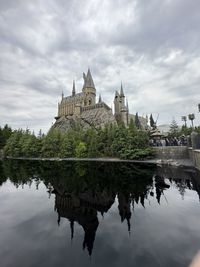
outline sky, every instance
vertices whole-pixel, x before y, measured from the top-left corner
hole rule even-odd
[[[196,118],[193,124],[198,125],[200,121],[197,105],[200,101],[200,4],[200,0],[76,0],[0,0],[0,125],[7,123],[14,128],[29,128],[37,132],[41,128],[45,133],[52,124],[57,113],[57,106],[63,90],[65,96],[71,94],[73,78],[75,80],[77,93],[82,90],[83,82],[83,72],[90,68],[98,94],[100,93],[104,102],[113,107],[114,92],[119,89],[122,81],[125,94],[128,100],[130,113],[147,116],[152,113],[158,124],[170,124],[173,118],[181,125],[181,116],[195,113]]]

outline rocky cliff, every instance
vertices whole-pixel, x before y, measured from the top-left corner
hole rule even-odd
[[[52,127],[52,128],[56,128],[62,130],[60,131],[65,132],[72,128],[77,124],[78,124],[85,130],[91,127],[95,128],[102,127],[109,123],[115,124],[117,123],[113,114],[112,115],[112,111],[102,107],[102,108],[86,110],[80,115],[79,116],[75,115],[73,115],[63,116],[56,120],[56,121]]]

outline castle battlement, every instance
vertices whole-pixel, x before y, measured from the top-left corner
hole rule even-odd
[[[101,103],[97,103],[97,104],[91,106],[81,107],[81,112],[83,112],[89,110],[95,109],[104,108],[108,110],[112,110],[106,103],[102,102]]]

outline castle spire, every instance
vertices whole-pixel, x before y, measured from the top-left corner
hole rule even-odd
[[[84,83],[85,81],[84,86],[84,87],[88,87],[95,88],[95,87],[92,76],[90,70],[90,68],[88,68],[88,71],[86,76],[84,73],[83,77],[84,75]]]
[[[103,102],[102,101],[101,94],[99,94],[99,103]]]
[[[75,88],[75,81],[73,79],[73,85],[72,92],[72,96],[75,96],[76,93]]]
[[[125,97],[123,90],[123,87],[121,82],[120,96],[121,97]]]
[[[62,100],[64,98],[64,94],[62,90]]]

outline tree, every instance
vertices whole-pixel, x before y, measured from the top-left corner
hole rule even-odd
[[[153,129],[156,128],[156,124],[153,118],[152,113],[150,116],[150,125]]]
[[[71,135],[72,134],[67,133],[63,135],[61,139],[61,143],[60,152],[59,156],[63,158],[74,157],[75,153],[75,148],[74,141]]]
[[[95,157],[99,156],[98,145],[98,138],[97,133],[94,129],[90,129],[86,132],[87,138],[87,142],[86,142],[88,146],[88,157]]]
[[[23,131],[20,129],[21,130],[17,130],[13,132],[13,133],[7,141],[5,146],[4,147],[4,154],[7,156],[12,156],[17,157],[21,156],[21,151],[20,140],[23,135]]]
[[[137,130],[133,120],[133,118],[131,118],[130,121],[129,126],[129,130],[131,133],[135,133],[136,131]]]
[[[141,129],[141,124],[139,118],[138,113],[136,113],[135,118],[135,125],[137,129]]]
[[[170,125],[170,131],[169,132],[171,137],[176,137],[180,135],[180,133],[178,125],[176,121],[174,120],[176,119],[173,119]]]
[[[48,133],[43,139],[43,142],[41,151],[41,155],[44,157],[58,157],[60,153],[61,141],[61,134],[59,130],[57,129],[51,129]]]
[[[75,156],[78,158],[82,158],[86,157],[87,153],[86,154],[87,150],[86,145],[84,142],[81,142],[76,146],[75,151]]]
[[[6,144],[6,142],[10,137],[12,133],[12,130],[7,124],[3,127],[5,128],[1,128],[0,126],[0,149],[2,149]]]

